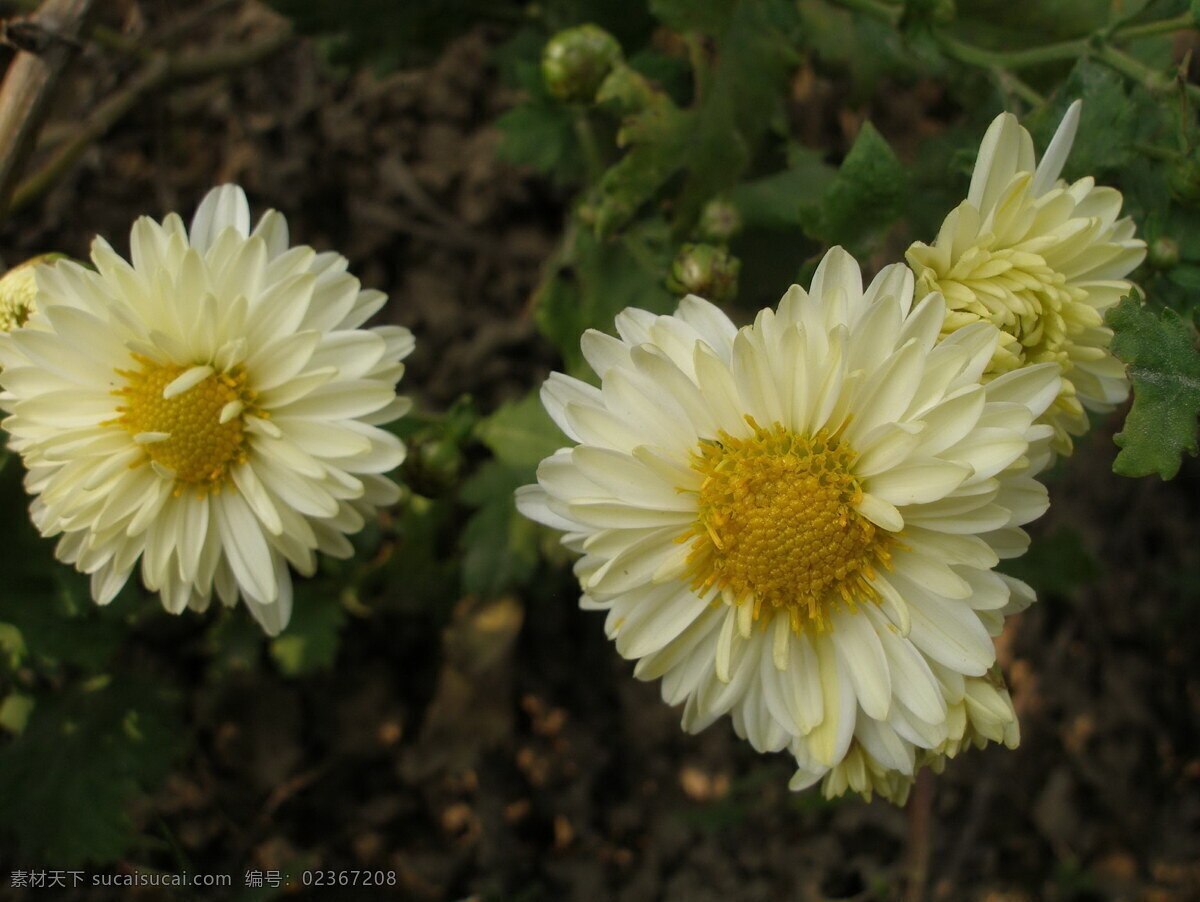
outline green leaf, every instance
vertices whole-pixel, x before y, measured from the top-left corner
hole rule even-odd
[[[1027,125],[1040,152],[1046,147],[1071,102],[1078,98],[1083,101],[1078,132],[1064,170],[1064,176],[1070,180],[1126,169],[1136,156],[1135,145],[1157,129],[1162,117],[1162,104],[1140,87],[1131,88],[1123,77],[1107,67],[1084,58],[1076,65],[1054,101],[1028,117]]]
[[[20,635],[22,659],[42,663],[76,665],[92,671],[104,666],[117,650],[125,630],[123,620],[136,590],[128,589],[111,605],[100,609],[91,599],[87,578],[54,559],[54,542],[40,537],[24,513],[28,500],[21,483],[23,468],[13,463],[0,470],[0,508],[13,513],[0,521],[0,571],[6,576],[0,590],[0,622],[8,624]]]
[[[528,578],[535,570],[538,559],[536,526],[516,511],[512,493],[519,487],[533,482],[533,466],[516,466],[495,461],[486,461],[462,487],[461,500],[478,508],[467,524],[462,535],[462,579],[464,592],[490,597],[502,594]]]
[[[545,458],[569,442],[546,412],[539,398],[539,392],[535,390],[519,401],[507,403],[493,414],[480,422],[477,428],[479,438],[493,453],[500,462],[514,466],[534,467]]]
[[[304,583],[297,586],[293,613],[286,630],[270,642],[270,653],[282,673],[292,677],[307,674],[319,669],[330,669],[336,660],[340,642],[340,633],[345,621],[345,612],[335,595],[334,587],[326,584],[315,585]]]
[[[583,176],[583,163],[571,110],[561,104],[538,100],[534,100],[505,112],[495,123],[503,136],[496,155],[501,159],[519,165],[528,166],[561,185],[575,181]]]
[[[1125,363],[1133,385],[1134,403],[1121,432],[1114,437],[1121,450],[1114,463],[1113,471],[1126,476],[1141,476],[1156,473],[1165,480],[1175,476],[1181,464],[1183,451],[1197,455],[1196,419],[1200,412],[1200,356],[1194,348],[1194,332],[1173,310],[1165,309],[1157,316],[1133,298],[1127,298],[1107,313],[1106,321],[1115,333],[1111,350]]]
[[[818,205],[808,205],[803,208],[806,229],[812,237],[834,245],[842,245],[857,255],[868,249],[872,243],[880,239],[904,210],[908,184],[908,173],[882,137],[869,122],[863,125],[851,149]]]
[[[728,19],[719,32],[715,32],[716,63],[706,80],[707,85],[697,98],[686,151],[688,176],[678,199],[674,220],[684,230],[692,225],[704,204],[713,196],[727,191],[742,177],[756,154],[767,131],[781,121],[788,77],[800,60],[794,44],[799,22],[794,3],[777,0],[744,0],[731,5]]]
[[[1185,264],[1175,267],[1168,271],[1167,276],[1174,284],[1193,291],[1200,290],[1200,266],[1193,264]]]
[[[154,789],[165,776],[176,751],[180,727],[174,698],[150,682],[116,681],[101,678],[52,696],[39,698],[22,734],[0,750],[0,831],[16,837],[23,855],[48,866],[73,867],[88,862],[110,862],[128,853],[138,837],[125,808],[140,793]]]
[[[805,222],[801,207],[818,203],[837,171],[822,161],[822,153],[803,147],[788,169],[753,181],[743,183],[734,188],[731,196],[747,227],[780,230],[799,228]]]
[[[713,0],[650,0],[649,6],[653,15],[668,27],[677,32],[697,31],[711,35],[717,33],[725,27],[736,4],[732,2],[713,2]]]
[[[562,268],[543,288],[535,300],[535,318],[543,333],[562,352],[568,373],[583,376],[586,371],[579,344],[581,333],[590,328],[611,332],[616,314],[628,305],[664,314],[673,306],[673,298],[662,285],[675,253],[666,225],[659,219],[643,221],[616,240],[600,241],[587,230],[578,231],[571,249],[570,265]]]

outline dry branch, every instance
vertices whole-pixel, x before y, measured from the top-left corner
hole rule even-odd
[[[27,24],[44,38],[34,53],[21,49],[10,65],[0,88],[0,219],[7,212],[9,199],[26,161],[33,149],[43,120],[49,108],[58,79],[79,48],[79,38],[92,7],[92,0],[47,0]]]

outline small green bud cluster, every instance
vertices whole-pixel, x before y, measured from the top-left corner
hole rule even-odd
[[[728,302],[736,296],[741,262],[726,249],[709,244],[688,243],[682,246],[673,263],[667,286],[670,290],[681,293],[698,295],[714,303]]]
[[[586,24],[559,32],[547,43],[542,56],[542,75],[547,88],[552,95],[565,102],[587,104],[595,102],[597,93],[602,83],[622,57],[622,51],[616,39],[603,29],[593,24]]]

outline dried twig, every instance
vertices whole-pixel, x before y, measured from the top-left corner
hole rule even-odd
[[[92,7],[92,0],[46,0],[29,24],[46,37],[35,52],[20,51],[10,65],[0,89],[0,219],[8,208],[8,202],[26,161],[33,149],[59,77],[79,48],[78,39]]]

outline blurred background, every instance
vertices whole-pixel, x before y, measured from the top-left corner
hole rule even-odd
[[[1111,473],[1124,410],[1102,420],[1050,476],[1051,512],[1032,527],[1033,549],[1006,569],[1035,585],[1041,600],[1001,635],[998,650],[1021,720],[1021,748],[964,752],[935,782],[930,829],[914,836],[909,813],[885,803],[788,793],[789,758],[756,755],[723,720],[695,737],[604,639],[601,615],[579,611],[569,558],[552,535],[519,518],[509,498],[559,442],[532,394],[553,368],[579,373],[578,335],[631,304],[665,312],[688,289],[720,301],[739,323],[808,275],[829,244],[850,246],[869,275],[935,230],[965,192],[975,150],[989,120],[1004,107],[1021,114],[1041,150],[1070,99],[1085,97],[1085,121],[1067,175],[1120,186],[1152,254],[1134,280],[1164,309],[1190,313],[1200,281],[1200,196],[1188,58],[1198,41],[1184,2],[907,3],[756,0],[545,0],[541,2],[342,0],[109,0],[97,4],[0,231],[4,268],[49,250],[84,259],[96,233],[124,254],[137,215],[190,214],[211,185],[241,183],[257,215],[272,206],[287,215],[293,242],[343,252],[363,284],[390,294],[383,319],[410,327],[418,341],[402,386],[417,410],[395,427],[409,443],[405,499],[354,539],[359,554],[299,583],[292,626],[268,640],[241,608],[173,617],[136,584],[103,610],[28,523],[20,460],[7,458],[0,480],[0,899],[379,898],[553,902],[557,900],[978,900],[982,902],[1184,902],[1200,898],[1200,467],[1188,456],[1173,481]],[[597,103],[594,86],[546,82],[541,57],[549,39],[585,22],[612,35],[584,47],[624,79]],[[231,889],[20,888],[14,871],[231,874]],[[391,886],[329,890],[301,885],[300,873],[323,869],[394,872]],[[1138,66],[1122,70],[1089,43],[1031,61],[1020,54],[1099,34]],[[37,4],[5,2],[0,17],[23,17]],[[277,871],[294,885],[246,886]]]

